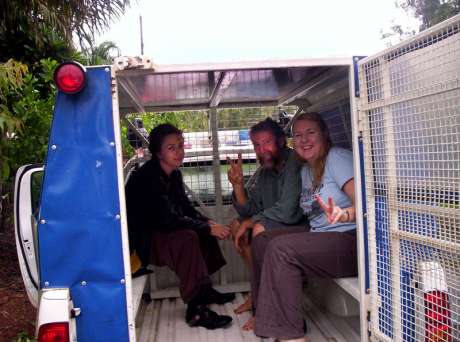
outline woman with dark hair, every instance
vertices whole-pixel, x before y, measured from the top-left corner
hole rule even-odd
[[[206,306],[213,303],[222,304],[234,300],[234,294],[221,294],[212,288],[209,275],[217,271],[226,263],[216,240],[230,238],[230,231],[228,227],[214,222],[197,211],[190,202],[185,192],[182,175],[179,169],[184,159],[184,139],[181,131],[171,124],[161,124],[152,130],[149,137],[149,149],[153,157],[132,174],[126,186],[126,194],[130,250],[138,256],[143,267],[151,263],[160,266],[166,265],[176,273],[180,282],[179,288],[182,299],[187,303],[186,321],[191,326],[202,326],[209,329],[216,329],[227,325],[233,320],[230,316],[219,315]]]
[[[305,341],[305,328],[302,309],[303,283],[309,276],[321,276],[330,278],[355,276],[357,272],[356,251],[355,196],[352,152],[331,145],[328,128],[318,113],[306,113],[298,116],[292,126],[294,148],[297,154],[305,163],[301,171],[302,187],[300,205],[308,219],[311,227],[310,231],[273,236],[269,233],[262,233],[253,239],[252,250],[254,261],[253,275],[259,285],[257,294],[252,294],[257,302],[255,320],[255,333],[260,336],[273,337],[283,341]]]

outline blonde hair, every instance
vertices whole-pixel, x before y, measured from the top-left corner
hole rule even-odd
[[[312,169],[313,173],[313,188],[317,188],[321,183],[325,168],[327,156],[332,145],[332,142],[330,138],[329,130],[325,122],[319,113],[311,112],[313,113],[303,113],[299,115],[295,118],[291,127],[292,131],[298,121],[309,121],[313,122],[317,124],[320,130],[322,137],[323,143],[320,152],[320,157],[310,165]]]

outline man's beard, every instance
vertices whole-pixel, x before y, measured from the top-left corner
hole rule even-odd
[[[258,156],[258,160],[261,166],[268,169],[275,168],[278,164],[280,160],[280,156],[279,153],[274,154],[274,153],[269,152],[267,153],[266,153],[262,156]]]

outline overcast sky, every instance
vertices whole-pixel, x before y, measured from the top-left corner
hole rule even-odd
[[[138,4],[134,4],[119,21],[113,24],[108,32],[97,38],[97,42],[112,40],[120,47],[123,55],[140,55],[140,42],[139,15],[142,15],[144,36],[144,55],[150,56],[158,64],[237,61],[279,59],[334,57],[373,54],[385,48],[385,42],[381,40],[381,30],[388,30],[394,21],[409,27],[417,27],[417,23],[395,6],[393,0],[267,0],[232,0],[228,1],[216,0],[139,0]]]

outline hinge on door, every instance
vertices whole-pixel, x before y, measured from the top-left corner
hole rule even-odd
[[[358,133],[361,138],[362,138],[363,128],[363,120],[361,118],[360,112],[358,109],[358,114],[357,123]]]
[[[367,311],[367,317],[366,315],[367,321],[367,325],[368,337],[370,338],[372,334],[371,333],[371,312],[369,311]]]

